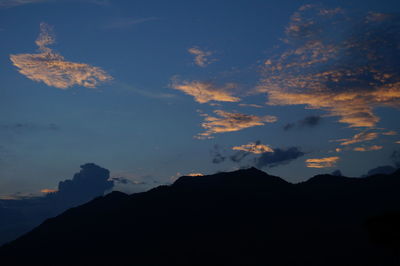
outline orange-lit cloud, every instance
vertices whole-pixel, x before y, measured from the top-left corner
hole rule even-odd
[[[43,189],[39,192],[46,193],[53,193],[59,191],[56,189]]]
[[[49,86],[53,86],[62,89],[66,89],[75,85],[82,86],[90,88],[94,88],[101,83],[108,81],[112,79],[105,71],[98,67],[96,67],[83,63],[67,62],[63,56],[55,52],[47,46],[54,43],[55,39],[50,26],[41,22],[40,27],[41,31],[36,43],[39,48],[40,53],[34,54],[22,54],[10,55],[10,58],[13,64],[18,68],[20,73],[24,75],[28,78],[35,81],[42,82]]]
[[[218,87],[211,83],[207,82],[194,81],[190,82],[182,81],[184,82],[173,81],[172,88],[179,90],[185,93],[194,97],[196,102],[202,103],[206,103],[211,101],[232,102],[236,102],[240,101],[240,98],[232,96],[233,92],[231,91],[236,88],[236,85],[232,83],[229,83],[222,87]]]
[[[309,168],[327,168],[335,166],[336,163],[340,158],[336,156],[334,157],[319,158],[313,159],[307,159],[306,162],[306,166]]]
[[[395,131],[386,131],[388,132],[383,132],[382,135],[392,136],[397,135],[397,132]]]
[[[239,106],[244,107],[250,107],[259,108],[263,108],[263,106],[255,104],[247,104],[242,103],[238,104]]]
[[[370,14],[361,18],[349,18],[342,9],[323,9],[308,5],[303,7],[293,15],[290,23],[286,30],[285,42],[288,46],[287,50],[276,57],[266,60],[264,66],[264,77],[256,91],[268,94],[268,105],[304,105],[308,108],[326,110],[330,116],[339,116],[339,122],[347,124],[351,127],[374,127],[380,119],[374,112],[375,107],[400,107],[400,71],[397,64],[400,59],[400,47],[397,40],[392,33],[400,30],[399,24],[395,22],[398,17]]]
[[[362,132],[355,134],[352,138],[348,139],[340,139],[337,141],[341,142],[343,142],[339,144],[345,146],[357,143],[369,141],[373,140],[377,138],[379,134],[375,132]]]
[[[198,135],[198,138],[210,138],[214,134],[221,133],[238,131],[243,129],[252,127],[265,125],[267,123],[272,123],[277,121],[277,117],[266,115],[268,116],[262,116],[250,115],[238,113],[232,113],[220,110],[215,110],[214,113],[219,117],[210,116],[204,113],[204,121],[201,125],[206,131]]]
[[[375,145],[371,145],[373,146],[365,147],[356,147],[352,150],[362,152],[370,151],[374,151],[379,150],[383,148],[383,146]]]
[[[204,176],[204,174],[200,173],[190,173],[185,176]]]
[[[204,67],[205,67],[213,61],[208,58],[209,57],[212,55],[212,52],[208,51],[204,51],[200,49],[197,47],[191,47],[193,48],[189,48],[188,51],[190,54],[195,55],[194,62],[197,66]]]
[[[267,152],[274,152],[274,150],[270,147],[267,145],[256,143],[248,143],[250,144],[245,144],[240,146],[236,146],[232,147],[232,150],[236,150],[248,152],[256,154],[261,154]]]

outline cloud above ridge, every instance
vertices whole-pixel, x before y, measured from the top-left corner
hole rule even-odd
[[[188,81],[179,82],[175,80],[171,85],[173,89],[179,90],[185,93],[194,97],[195,101],[202,104],[207,103],[211,101],[228,102],[238,102],[242,99],[233,96],[232,90],[236,88],[236,85],[232,83],[228,83],[221,87],[217,86],[210,82],[204,82],[198,81],[186,82]]]
[[[206,131],[197,135],[197,137],[201,139],[206,138],[212,138],[214,134],[230,132],[238,131],[244,129],[256,126],[261,126],[267,123],[272,123],[277,121],[277,117],[268,115],[264,116],[249,115],[240,113],[232,113],[221,110],[215,110],[214,113],[218,116],[211,116],[207,114],[203,114],[204,118],[204,121],[201,125]]]
[[[20,73],[32,80],[45,83],[47,85],[62,89],[66,89],[75,85],[81,86],[89,88],[94,88],[104,82],[111,80],[113,78],[99,67],[95,67],[84,63],[78,63],[66,61],[64,57],[47,46],[54,44],[55,40],[52,27],[45,23],[40,23],[40,34],[38,38],[35,42],[39,49],[39,53],[33,54],[20,54],[10,55],[10,59],[14,65],[18,68]]]
[[[287,46],[287,50],[276,57],[266,60],[263,71],[263,77],[257,90],[260,93],[268,93],[268,105],[304,105],[308,108],[326,110],[330,116],[339,116],[339,122],[347,124],[351,127],[359,127],[370,128],[375,126],[380,119],[374,112],[375,107],[400,107],[400,69],[398,65],[400,58],[400,37],[398,33],[400,29],[400,16],[377,13],[369,13],[364,16],[351,16],[341,9],[325,9],[310,5],[301,7],[292,17],[290,23],[286,30],[286,37],[284,41]]]
[[[317,158],[311,159],[307,159],[306,162],[306,166],[309,168],[327,168],[334,167],[336,163],[336,162],[341,158],[336,156],[334,157]]]

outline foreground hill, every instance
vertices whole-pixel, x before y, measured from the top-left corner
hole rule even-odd
[[[351,178],[327,175],[316,176],[301,184],[291,184],[278,177],[271,176],[254,168],[200,177],[182,177],[170,186],[161,186],[147,192],[130,195],[114,192],[67,211],[57,217],[47,220],[31,232],[0,248],[0,261],[6,265],[397,265],[396,239],[387,241],[399,228],[397,221],[393,223],[379,220],[380,215],[400,212],[400,171],[387,175],[376,175],[364,178]]]

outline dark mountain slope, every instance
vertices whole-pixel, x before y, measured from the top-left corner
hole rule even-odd
[[[370,217],[400,210],[400,175],[398,171],[391,175],[379,175],[358,179],[327,175],[317,176],[304,183],[294,185],[251,167],[250,169],[199,177],[182,177],[170,186],[162,186],[143,193],[134,194],[129,196],[119,192],[115,192],[78,207],[71,209],[56,217],[48,220],[34,230],[0,249],[0,260],[8,265],[395,265],[396,258],[390,249],[369,240],[367,221]]]

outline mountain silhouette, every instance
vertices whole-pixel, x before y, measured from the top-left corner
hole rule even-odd
[[[47,220],[30,232],[0,248],[0,261],[6,265],[398,265],[399,253],[400,174],[399,170],[389,175],[375,175],[362,178],[352,178],[330,175],[319,175],[299,184],[292,184],[278,177],[269,175],[255,168],[251,168],[231,172],[205,176],[183,176],[170,186],[160,186],[146,192],[129,195],[119,192],[113,192],[105,196],[97,198],[85,204],[68,210],[56,217]],[[384,229],[389,224],[390,230]]]

